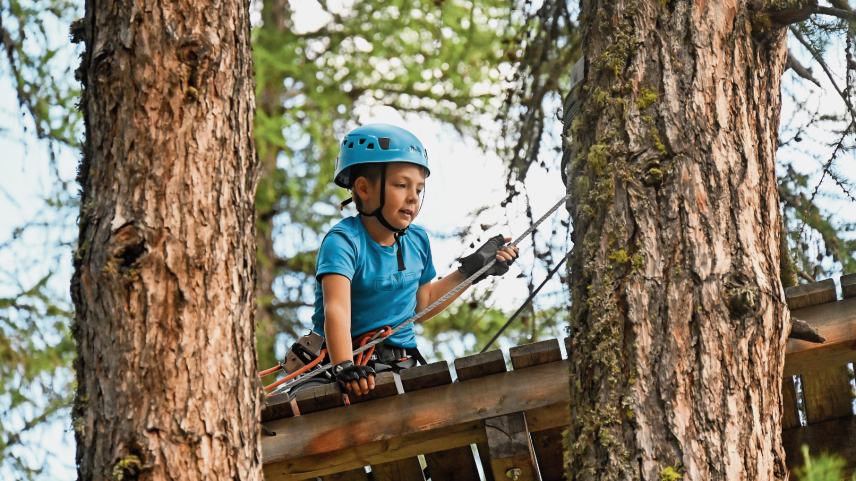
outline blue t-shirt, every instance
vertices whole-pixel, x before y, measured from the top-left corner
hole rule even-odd
[[[436,274],[433,264],[429,241],[425,229],[411,224],[406,234],[400,238],[406,270],[398,271],[397,246],[381,246],[369,236],[358,215],[342,220],[329,231],[322,242],[316,261],[315,313],[312,317],[315,331],[323,335],[325,321],[322,289],[320,279],[322,275],[333,273],[342,275],[351,281],[351,333],[353,337],[386,326],[395,327],[415,314],[417,288],[431,281]],[[412,323],[385,340],[385,344],[398,347],[417,347]]]

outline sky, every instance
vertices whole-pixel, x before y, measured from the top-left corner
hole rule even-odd
[[[468,214],[487,203],[497,206],[484,216],[499,222],[499,227],[482,234],[482,240],[498,233],[515,237],[528,227],[520,197],[506,208],[497,207],[504,196],[505,171],[497,155],[481,151],[472,139],[463,139],[443,124],[413,115],[404,117],[390,107],[357,110],[359,124],[382,122],[399,126],[416,133],[430,153],[431,176],[426,184],[426,201],[415,222],[434,233],[452,234],[469,222]],[[31,128],[25,131],[27,119],[20,116],[8,75],[0,75],[0,139],[0,243],[5,242],[17,226],[40,217],[44,205],[42,199],[51,192],[47,147],[34,139]],[[0,278],[0,296],[9,291],[10,281],[28,285],[36,281],[52,266],[58,266],[53,287],[59,292],[67,292],[67,282],[71,274],[71,251],[53,249],[54,242],[34,233],[23,251],[0,255],[0,264],[17,266],[16,279]],[[66,421],[47,426],[38,436],[46,441],[49,479],[75,479],[73,465],[73,437]],[[550,173],[534,168],[528,180],[533,212],[537,218],[565,193],[558,172],[558,156],[544,153],[542,159],[551,168]],[[517,279],[522,268],[527,274],[533,265],[532,252],[523,242],[521,258],[499,284],[497,295],[498,306],[506,310],[514,309],[527,297],[526,279]],[[822,91],[786,73],[784,82],[786,87],[813,97],[821,110],[834,111],[840,104],[840,98],[828,95],[829,82],[815,66],[815,74],[826,88]],[[819,168],[813,154],[831,150],[821,145],[830,138],[822,134],[797,149],[781,153],[780,160],[794,162],[798,170],[812,173]],[[453,268],[454,260],[469,249],[455,238],[445,239],[439,236],[431,240],[437,274],[444,275]],[[298,11],[294,17],[296,23],[304,32],[316,29],[326,21],[315,0],[292,0]],[[78,158],[74,151],[61,151],[56,164],[61,179],[73,182]],[[856,218],[852,205],[834,203],[829,206],[841,216],[852,221]],[[541,229],[547,232],[560,221],[570,216],[561,208]],[[845,173],[856,173],[856,165],[851,155],[842,162]],[[792,47],[806,66],[811,64],[807,55],[791,42]],[[782,117],[791,116],[792,106],[786,99]],[[559,291],[562,287],[555,280],[544,292]],[[462,345],[443,353],[450,360]],[[536,269],[535,282],[540,282],[545,272]],[[289,245],[277,245],[284,252],[289,250]],[[550,303],[549,297],[535,303]],[[835,65],[836,71],[843,71],[841,65]],[[554,130],[562,126],[556,122]]]

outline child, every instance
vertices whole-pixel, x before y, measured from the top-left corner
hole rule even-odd
[[[347,218],[335,225],[324,238],[317,257],[314,326],[315,331],[325,336],[333,376],[349,394],[364,395],[374,388],[375,373],[390,370],[397,371],[425,361],[417,351],[413,326],[409,325],[386,339],[375,351],[367,365],[355,365],[351,338],[386,327],[394,328],[448,292],[482,267],[495,255],[498,262],[483,276],[504,274],[517,255],[517,248],[500,247],[509,240],[497,235],[475,253],[462,259],[462,266],[455,272],[436,282],[429,240],[424,229],[411,223],[418,215],[426,178],[430,175],[427,153],[419,140],[405,129],[385,124],[372,124],[355,129],[346,135],[341,145],[335,173],[335,184],[350,190],[359,215]],[[438,314],[460,295],[462,291],[419,319],[423,322]],[[332,380],[317,376],[294,389],[298,390]]]

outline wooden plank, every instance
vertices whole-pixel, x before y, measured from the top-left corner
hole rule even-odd
[[[347,471],[323,476],[321,481],[368,481],[368,474],[364,467]]]
[[[801,427],[799,414],[796,389],[792,376],[784,376],[782,383],[782,395],[783,399],[782,418],[782,429],[785,430]]]
[[[275,432],[300,433],[300,436],[286,436],[264,437],[262,441],[266,480],[307,479],[372,464],[484,442],[484,419],[520,411],[525,411],[530,431],[535,432],[567,424],[570,395],[567,382],[554,382],[567,376],[568,361],[561,361],[399,395],[338,409],[272,421],[264,425]]]
[[[842,297],[845,299],[849,298],[856,297],[856,273],[847,275],[841,276],[840,280],[840,284],[842,289]]]
[[[295,398],[297,406],[301,415],[330,409],[335,407],[344,406],[344,401],[338,383],[332,383],[318,386],[295,393]]]
[[[265,404],[262,409],[261,417],[263,422],[294,416],[294,410],[292,405],[292,401],[287,393],[283,393],[265,397]]]
[[[541,481],[540,475],[535,462],[535,456],[524,413],[518,412],[485,420],[485,429],[493,475],[495,480],[513,479],[517,481]]]
[[[509,351],[513,369],[522,369],[532,366],[561,360],[561,353],[558,341],[556,338],[539,342],[513,347]]]
[[[368,401],[382,398],[399,394],[395,379],[394,372],[388,371],[377,375],[375,379],[375,388],[366,395],[361,396],[353,395],[348,395],[351,404],[357,404]]]
[[[817,371],[801,375],[801,383],[806,409],[806,418],[809,425],[838,418],[849,416],[853,414],[852,404],[853,398],[853,392],[848,371],[846,365],[831,368],[821,371]]]
[[[463,381],[500,373],[507,371],[503,354],[501,350],[497,349],[489,352],[472,355],[462,358],[456,359],[454,363],[458,380]]]
[[[830,302],[835,301],[837,298],[834,280],[830,279],[826,279],[818,282],[790,287],[785,289],[788,305],[791,310],[799,309]]]
[[[408,458],[372,466],[373,477],[375,481],[425,481],[424,475],[419,461],[417,457]]]
[[[427,467],[427,472],[432,481],[479,481],[480,478],[471,446],[467,445],[458,447],[451,449],[424,455]]]
[[[400,376],[404,392],[410,392],[452,383],[452,377],[446,360],[421,366],[418,366],[401,371]]]
[[[531,438],[541,477],[543,481],[563,481],[565,472],[564,459],[564,431],[568,428],[562,426],[539,432],[531,433]]]
[[[786,464],[789,470],[804,466],[804,461],[801,450],[803,445],[809,446],[811,457],[817,456],[824,452],[842,457],[847,462],[844,480],[849,478],[856,470],[856,417],[851,416],[837,419],[783,432],[782,437],[782,442],[786,457]]]
[[[812,326],[817,328],[820,333],[827,338],[827,343],[820,344],[797,340],[788,340],[784,372],[785,375],[799,374],[856,361],[856,297],[791,311],[791,316],[806,321]]]

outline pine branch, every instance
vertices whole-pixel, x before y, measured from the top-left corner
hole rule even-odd
[[[789,49],[788,55],[788,59],[786,65],[786,69],[790,68],[792,70],[800,77],[813,83],[819,87],[821,87],[819,81],[814,78],[812,74],[811,70],[803,66],[793,55]]]
[[[832,84],[835,90],[844,101],[850,114],[852,119],[856,119],[856,114],[848,98],[842,90],[837,85],[830,69],[820,54],[805,38],[800,31],[791,25],[789,28],[795,37],[812,55],[822,68]]]
[[[815,343],[825,343],[827,340],[818,330],[810,325],[805,321],[795,318],[791,318],[791,330],[788,336],[789,339],[797,339]]]
[[[812,276],[805,272],[801,270],[798,270],[797,272],[799,276],[808,281],[813,283],[817,281]]]
[[[813,12],[824,15],[832,16],[847,20],[856,20],[856,12],[839,8],[829,7],[819,5],[814,7]]]

